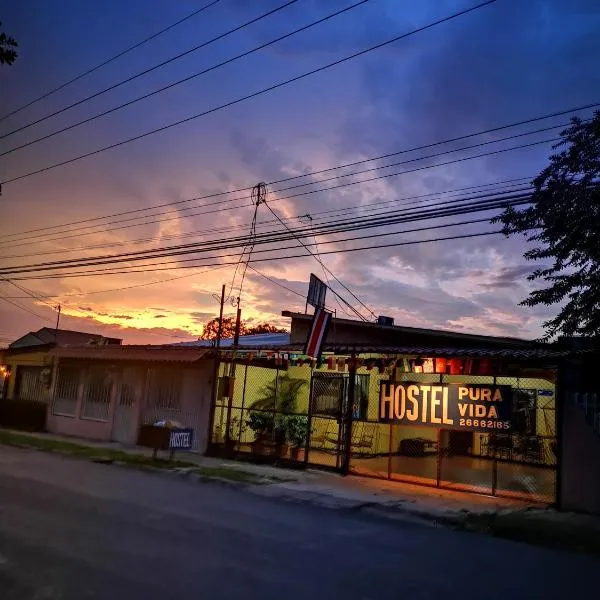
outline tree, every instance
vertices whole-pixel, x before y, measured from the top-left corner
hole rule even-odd
[[[204,326],[200,339],[205,340],[216,340],[218,335],[219,323],[219,318],[213,318],[207,322]],[[233,338],[235,331],[235,319],[230,317],[224,317],[222,324],[221,338]]]
[[[544,323],[546,341],[559,334],[569,336],[577,335],[600,336],[600,196],[598,183],[600,174],[600,110],[590,120],[585,122],[576,117],[572,118],[570,127],[561,133],[561,141],[552,148],[558,152],[550,156],[550,164],[534,179],[531,203],[524,208],[509,207],[491,222],[502,222],[504,235],[523,234],[536,245],[524,254],[525,259],[536,261],[550,261],[550,264],[541,265],[527,279],[544,282],[545,286],[534,290],[520,305],[528,306],[561,304],[557,315]]]
[[[261,323],[253,326],[244,325],[244,335],[251,335],[269,333],[287,333],[286,329],[278,327],[268,323]]]
[[[280,328],[268,323],[262,323],[252,326],[247,325],[242,322],[240,329],[240,335],[251,335],[263,333],[286,333],[285,329]],[[218,318],[214,318],[205,323],[200,339],[207,340],[216,340],[218,333]],[[223,320],[221,339],[234,337],[235,331],[235,319],[231,317],[224,317]]]
[[[7,36],[4,32],[0,31],[0,64],[12,65],[18,56],[14,48],[18,47],[18,44],[14,38]],[[0,21],[0,28],[2,24]]]

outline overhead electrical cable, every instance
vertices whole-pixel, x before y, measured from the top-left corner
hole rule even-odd
[[[371,182],[407,174],[477,159],[492,156],[554,142],[562,138],[547,138],[542,140],[487,152],[475,154],[429,165],[420,166],[415,168],[391,173],[386,173],[365,179],[341,183],[336,185],[296,193],[281,197],[276,197],[272,201],[278,201],[296,198],[318,193]],[[123,222],[128,222],[128,219],[105,223],[101,225],[88,226],[80,229],[84,230],[93,227],[102,227],[111,226],[111,232],[158,223],[167,222],[171,220],[218,213],[231,210],[228,206],[204,211],[162,219],[143,221],[145,222],[116,226],[113,226]],[[34,240],[43,237],[45,241],[63,240],[75,237],[79,238],[82,233],[76,229],[64,231],[59,237],[52,238],[46,238],[44,234],[23,237],[12,240],[0,240],[0,244],[15,246],[24,245],[20,242]],[[407,163],[434,158],[439,155],[431,155],[414,159],[410,159]],[[274,193],[291,189],[296,186],[290,187],[275,191]],[[456,152],[462,149],[442,153]],[[58,234],[54,232],[50,235]],[[66,233],[71,235],[64,235]]]
[[[224,61],[218,63],[193,74],[111,108],[65,126],[51,132],[18,145],[0,153],[0,157],[7,155],[53,137],[94,121],[99,118],[106,116],[141,101],[154,96],[182,84],[209,73],[291,37],[349,11],[372,0],[360,0],[353,4],[337,11],[286,34],[278,37]]]
[[[517,194],[510,196],[459,205],[454,201],[441,203],[426,210],[412,211],[397,211],[397,215],[387,215],[383,217],[362,220],[357,223],[355,219],[345,222],[335,221],[329,226],[320,227],[317,231],[312,227],[301,230],[294,230],[290,235],[271,235],[255,242],[259,244],[270,244],[299,237],[303,237],[360,230],[368,228],[387,226],[394,224],[419,220],[444,217],[505,208],[508,206],[528,203],[530,194]],[[27,271],[51,270],[127,262],[184,256],[188,254],[198,254],[208,251],[239,247],[246,242],[243,238],[239,241],[234,241],[226,243],[217,240],[215,244],[189,245],[175,249],[167,248],[140,255],[132,256],[131,252],[96,260],[84,259],[64,261],[55,261],[5,268],[0,271],[1,275],[20,273]],[[443,206],[450,203],[454,206]],[[284,249],[280,245],[277,249]]]
[[[136,79],[165,66],[215,42],[222,39],[290,6],[300,0],[290,0],[285,3],[255,18],[191,48],[172,57],[124,79],[97,92],[26,124],[18,127],[0,136],[0,140],[31,127],[102,95]]]
[[[398,151],[318,170],[267,182],[270,187],[284,182],[317,175],[335,170],[347,168],[403,154],[464,140],[473,137],[484,135],[515,127],[593,108],[599,107],[600,103],[594,103],[558,111],[531,118],[460,136]],[[95,221],[168,207],[201,200],[220,197],[235,193],[251,191],[252,185],[241,188],[210,194],[152,206],[109,214],[70,222],[57,225],[48,226],[7,234],[0,235],[0,238],[20,235],[28,233],[66,227]],[[218,200],[214,204],[221,204],[223,200]],[[243,200],[245,196],[234,201]]]
[[[273,209],[268,203],[265,203],[268,209],[288,232],[298,241],[301,246],[305,248],[310,255],[314,257],[316,261],[320,264],[324,271],[327,273],[342,287],[363,307],[376,318],[378,318],[373,311],[351,290],[342,282],[339,279],[324,263],[302,240],[294,231],[290,229],[287,225]],[[360,319],[366,321],[365,317],[350,304],[340,297],[341,300],[346,303],[349,308],[358,315]],[[334,290],[330,287],[332,291]]]
[[[530,185],[513,186],[515,182],[531,181],[534,176],[528,176],[472,186],[422,194],[356,205],[344,208],[335,208],[322,211],[311,212],[312,224],[323,220],[323,215],[336,216],[343,216],[355,212],[361,217],[369,213],[376,213],[382,211],[382,207],[391,205],[404,206],[415,204],[426,206],[421,200],[435,196],[450,197],[464,195],[465,190],[469,194],[476,194],[475,190],[487,189],[488,193],[494,187],[493,193],[497,193],[532,190]],[[14,255],[2,255],[4,260],[10,259],[61,254],[90,250],[136,245],[156,241],[156,236],[140,238],[117,242],[109,242],[97,244],[87,244],[83,246],[63,247],[50,250]],[[161,236],[161,241],[176,240],[188,238],[205,238],[211,234],[236,232],[242,230],[238,224],[215,228],[208,228],[182,233]],[[257,228],[261,228],[276,222],[276,218],[257,221]],[[286,222],[302,221],[303,215],[286,218]],[[513,188],[507,189],[511,184]],[[50,243],[42,241],[37,243]]]
[[[0,268],[0,276],[8,270],[64,265],[68,266],[110,263],[119,261],[124,262],[137,259],[142,260],[159,256],[172,256],[195,252],[205,249],[242,247],[252,240],[260,244],[288,239],[292,236],[301,235],[305,237],[389,225],[409,219],[437,216],[448,211],[468,212],[487,206],[503,206],[529,199],[531,192],[527,192],[481,194],[461,200],[452,199],[417,208],[405,208],[374,215],[358,221],[354,218],[337,218],[314,225],[306,226],[283,233],[279,230],[272,230],[250,237],[246,235],[221,239],[208,240],[203,242],[164,246],[147,250],[126,252],[115,254],[90,256],[72,259],[65,259]]]
[[[408,32],[401,34],[332,62],[326,64],[241,97],[190,116],[165,125],[80,155],[4,180],[0,184],[6,184],[27,178],[34,175],[78,161],[147,137],[216,112],[270,92],[347,62],[391,44],[462,16],[487,6],[496,2],[498,0],[486,0],[486,1],[454,13]]]
[[[0,294],[0,300],[3,300],[8,303],[18,308],[23,311],[28,313],[41,319],[45,321],[50,321],[50,319],[41,315],[38,313],[29,309],[14,301],[9,299],[6,297]]]
[[[121,51],[91,68],[44,93],[30,101],[7,113],[0,117],[0,121],[20,112],[38,102],[48,97],[92,73],[113,62],[119,58],[149,42],[170,30],[199,14],[221,1],[219,0],[214,0],[205,5],[166,27],[149,36]]]
[[[321,252],[322,255],[328,255],[339,254],[363,251],[375,249],[379,249],[434,242],[455,240],[502,234],[503,230],[494,230],[492,231],[480,232],[476,233],[443,237],[423,240],[418,240],[376,245],[354,248]],[[93,276],[96,274],[61,274],[57,275],[14,277],[12,279],[20,280],[51,279],[70,277],[76,277]],[[304,253],[297,255],[288,255],[281,257],[254,258],[249,262],[270,262],[287,259],[308,258]],[[173,266],[161,268],[153,268],[144,270],[132,271],[126,272],[153,272],[165,270],[172,270]],[[235,261],[226,263],[217,263],[214,265],[201,265],[204,266],[229,266],[237,264]],[[183,265],[175,267],[177,269],[196,268],[200,265]],[[126,274],[122,271],[118,271],[112,274]],[[103,273],[99,274],[103,276],[107,274]]]

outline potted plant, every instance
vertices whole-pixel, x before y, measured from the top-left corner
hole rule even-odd
[[[255,440],[252,445],[254,454],[264,454],[268,440],[272,437],[274,426],[274,417],[272,413],[258,410],[251,410],[246,421],[246,425],[254,432]]]
[[[240,428],[240,419],[237,417],[231,417],[229,425],[229,435],[227,435],[227,425],[224,423],[216,427],[216,435],[217,443],[222,445],[227,455],[230,456],[234,453],[235,448],[240,442],[242,434],[245,430],[246,424],[242,422]]]
[[[308,417],[301,415],[292,415],[287,418],[286,427],[286,436],[291,445],[290,458],[293,460],[297,461],[301,450],[306,444],[308,433]]]
[[[260,411],[265,411],[270,417],[269,428],[266,432],[275,445],[274,454],[276,458],[281,458],[286,451],[287,431],[287,421],[289,414],[296,411],[298,394],[307,382],[302,379],[295,379],[286,374],[277,377],[272,381],[265,385],[261,391],[260,396],[251,406],[251,414]],[[249,421],[249,426],[255,431],[257,431]]]

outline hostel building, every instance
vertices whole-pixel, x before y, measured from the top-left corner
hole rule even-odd
[[[241,347],[235,356],[225,354],[219,369],[219,384],[211,420],[210,452],[289,465],[317,466],[349,473],[538,502],[573,509],[600,512],[600,424],[595,383],[586,376],[598,355],[593,347],[577,348],[565,343],[550,345],[521,340],[334,319],[327,336],[324,353],[318,362],[305,357],[303,351],[312,319],[311,315],[283,312],[292,321],[289,345],[260,348]]]

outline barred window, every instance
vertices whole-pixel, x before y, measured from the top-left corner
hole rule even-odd
[[[319,416],[331,416],[340,417],[348,399],[349,375],[340,373],[314,373],[313,378],[313,414]],[[355,395],[352,413],[354,419],[366,419],[368,410],[369,388],[369,375],[360,374],[356,376]]]
[[[62,415],[74,416],[76,411],[79,381],[80,379],[80,372],[79,368],[71,366],[60,366],[58,370],[54,399],[52,410],[53,414]]]
[[[101,366],[102,367],[91,367],[88,371],[86,381],[85,392],[81,414],[81,418],[104,420],[108,419],[110,407],[112,386],[112,377],[109,368]]]
[[[181,387],[182,373],[178,370],[166,367],[158,367],[151,370],[149,381],[148,400],[148,407],[156,409],[166,409],[177,410],[181,409]]]

